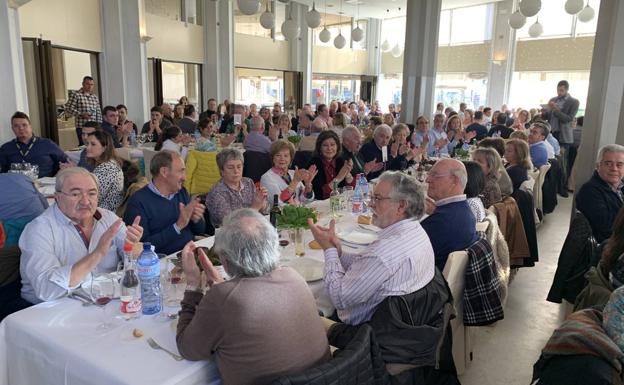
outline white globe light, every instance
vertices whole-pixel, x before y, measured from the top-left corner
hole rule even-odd
[[[315,9],[315,5],[313,2],[313,8],[309,11],[307,12],[305,16],[308,27],[314,29],[320,26],[321,22],[321,14]]]
[[[274,27],[275,23],[275,19],[274,14],[268,11],[268,10],[261,14],[260,19],[261,20],[259,20],[262,27],[266,29],[271,29]]]
[[[392,48],[392,49],[391,53],[393,57],[397,58],[401,56],[401,49],[398,43]]]
[[[582,0],[567,0],[564,7],[566,12],[571,15],[574,15],[578,13],[583,9],[584,1]]]
[[[382,52],[389,52],[391,49],[391,47],[388,41],[387,40],[383,40],[385,41],[381,44],[381,48]]]
[[[346,40],[344,36],[340,32],[338,36],[334,39],[334,45],[337,49],[341,49],[345,47],[346,43]]]
[[[535,38],[540,37],[543,32],[543,26],[538,22],[540,21],[536,21],[529,29],[528,32],[530,36],[530,37]]]
[[[240,12],[246,15],[253,15],[259,12],[261,5],[260,0],[238,0],[237,2]]]
[[[283,23],[281,27],[281,31],[285,38],[289,41],[297,39],[299,36],[300,29],[296,22],[294,20],[290,18]]]
[[[577,17],[579,21],[583,22],[587,22],[591,21],[594,17],[595,15],[595,11],[589,4],[578,13]]]
[[[527,17],[531,17],[534,16],[540,11],[541,7],[541,0],[522,0],[519,5],[519,8],[523,15]]]
[[[351,35],[353,41],[358,42],[362,40],[364,35],[364,31],[358,26],[356,28],[352,30]]]
[[[324,28],[319,34],[319,40],[324,43],[328,43],[331,38],[331,33],[325,26]]]
[[[509,24],[511,28],[515,29],[519,29],[523,27],[525,25],[526,21],[526,17],[518,10],[511,15],[510,14],[509,20]]]

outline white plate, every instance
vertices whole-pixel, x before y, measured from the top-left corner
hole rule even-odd
[[[322,279],[324,274],[324,262],[319,261],[311,258],[299,257],[301,258],[295,258],[289,261],[286,265],[292,268],[296,271],[308,282],[316,281]]]
[[[44,186],[49,185],[54,186],[56,182],[56,178],[54,177],[42,177],[37,180],[40,185]]]
[[[358,245],[368,245],[372,243],[377,240],[377,235],[371,232],[367,231],[361,231],[355,230],[349,233],[339,233],[338,238],[346,242]]]

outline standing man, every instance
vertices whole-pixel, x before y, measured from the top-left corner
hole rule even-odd
[[[95,86],[94,79],[90,76],[84,76],[82,84],[82,88],[70,95],[69,99],[65,106],[65,112],[66,116],[75,116],[76,133],[78,138],[79,145],[83,145],[82,137],[81,133],[83,125],[88,121],[95,121],[101,124],[102,118],[101,105],[98,96],[93,93]]]

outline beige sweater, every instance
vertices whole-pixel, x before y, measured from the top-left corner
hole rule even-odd
[[[214,286],[202,297],[201,293],[185,292],[177,330],[177,345],[181,355],[190,360],[205,360],[215,356],[224,385],[266,384],[283,375],[295,374],[329,360],[329,348],[323,324],[318,314],[313,296],[304,280],[293,269],[282,267],[265,276],[253,278],[237,278]]]

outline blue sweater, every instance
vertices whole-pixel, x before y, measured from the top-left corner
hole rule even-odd
[[[546,146],[543,140],[539,142],[535,143],[529,145],[530,151],[530,156],[534,167],[538,168],[544,165],[548,164],[548,154]]]
[[[450,203],[437,207],[432,214],[420,223],[429,236],[435,255],[435,265],[441,272],[443,269],[449,254],[456,251],[464,250],[478,240],[475,218],[466,200],[463,201]]]
[[[14,139],[4,144],[0,148],[0,164],[1,172],[8,172],[12,163],[20,163],[24,162],[32,164],[38,165],[39,169],[39,177],[52,177],[59,171],[59,162],[67,162],[67,157],[61,148],[55,143],[49,139],[38,137],[33,137],[29,143],[25,144]],[[30,144],[32,145],[29,151]]]
[[[205,222],[202,220],[196,223],[190,221],[188,226],[181,230],[180,234],[177,233],[174,226],[179,216],[179,203],[187,204],[191,201],[188,192],[183,188],[170,200],[156,194],[148,188],[150,186],[146,186],[134,194],[129,200],[124,217],[124,222],[128,225],[132,224],[137,215],[141,216],[140,224],[144,230],[142,240],[144,242],[149,242],[154,245],[157,253],[171,254],[180,250],[191,240],[195,234],[202,234],[205,230]]]

